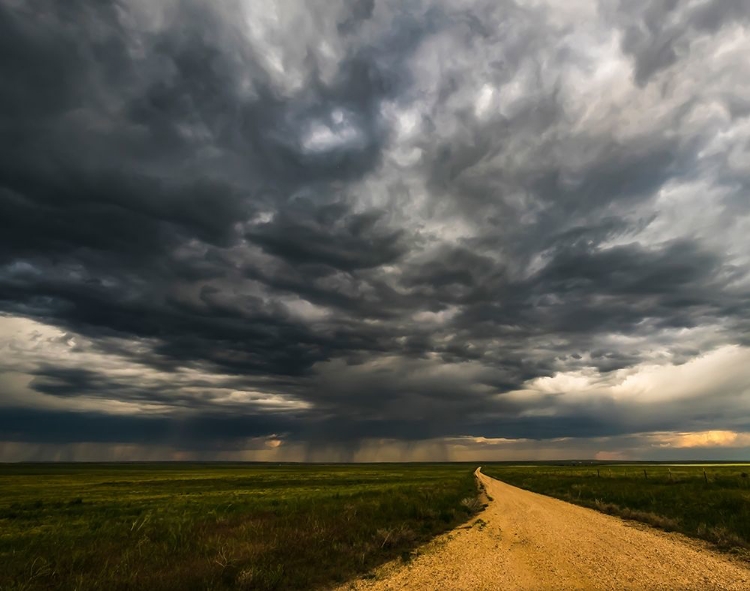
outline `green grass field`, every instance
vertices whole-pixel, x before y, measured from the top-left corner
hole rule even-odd
[[[466,520],[473,510],[465,499],[475,499],[477,491],[471,465],[284,465],[86,464],[82,465],[0,465],[0,590],[11,591],[47,589],[76,590],[109,590],[306,589],[342,581],[394,557],[405,557],[420,543]]]
[[[524,465],[487,464],[482,467],[482,473],[516,486],[612,514],[644,522],[664,529],[677,531],[707,540],[726,549],[735,550],[747,557],[750,541],[750,465],[694,464],[678,464],[550,465],[546,464]]]

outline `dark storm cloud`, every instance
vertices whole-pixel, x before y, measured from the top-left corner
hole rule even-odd
[[[673,0],[663,0],[631,2],[622,0],[618,3],[604,4],[604,10],[613,14],[617,22],[623,26],[622,49],[634,57],[635,63],[635,76],[638,83],[643,85],[653,75],[677,62],[681,55],[690,51],[690,44],[697,34],[705,33],[714,34],[719,33],[725,27],[730,27],[734,24],[743,24],[750,16],[750,9],[745,3],[725,2],[718,0],[712,0],[705,2],[683,3]]]
[[[269,417],[241,418],[222,415],[178,418],[122,416],[84,412],[55,412],[24,409],[13,409],[5,412],[0,420],[0,433],[4,439],[26,442],[53,443],[83,442],[90,443],[117,443],[125,441],[136,441],[148,444],[171,444],[190,449],[214,448],[219,446],[218,442],[223,440],[231,446],[253,437],[269,436],[294,426],[294,420]]]
[[[732,3],[603,3],[599,10],[505,3],[320,3],[258,7],[246,2],[22,2],[0,1],[0,308],[6,315],[60,328],[66,335],[7,347],[23,367],[0,367],[27,376],[22,387],[7,377],[1,435],[11,441],[165,442],[194,449],[276,434],[311,445],[381,437],[412,440],[468,435],[521,438],[590,437],[740,424],[732,418],[739,402],[719,405],[709,421],[696,396],[669,415],[645,412],[648,403],[612,399],[608,389],[644,366],[686,363],[718,348],[748,343],[747,150],[743,90],[732,83],[744,73],[737,31],[747,32],[748,12]],[[569,400],[582,385],[543,385],[558,375],[588,380],[583,400]],[[151,408],[152,416],[110,415],[111,408],[88,405],[125,404],[132,413]],[[40,396],[19,404],[21,390]],[[704,68],[696,51],[714,60]]]
[[[309,202],[303,205],[295,204],[288,210],[279,213],[273,221],[257,225],[247,236],[249,240],[261,246],[263,250],[282,259],[292,265],[315,265],[348,272],[375,267],[395,262],[405,251],[405,247],[399,244],[404,231],[375,230],[382,212],[370,212],[362,214],[351,214],[341,203],[319,208]]]

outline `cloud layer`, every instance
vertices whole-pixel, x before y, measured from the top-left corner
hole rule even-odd
[[[666,449],[711,448],[716,458],[746,442],[750,428],[750,110],[750,11],[722,1],[675,2],[329,2],[279,3],[122,0],[108,3],[1,0],[0,22],[0,346],[0,459],[38,458],[66,448],[65,457],[225,457],[309,459],[375,459],[380,448],[388,459],[508,456],[507,444],[530,456],[617,454],[660,458]]]

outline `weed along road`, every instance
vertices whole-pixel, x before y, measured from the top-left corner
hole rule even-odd
[[[391,564],[378,571],[373,579],[361,579],[345,585],[339,589],[378,590],[410,589],[423,590],[570,590],[598,589],[669,590],[750,589],[750,569],[729,556],[710,550],[705,543],[624,520],[514,487],[486,476],[478,469],[477,474],[491,500],[486,510],[468,524],[433,541],[407,564]]]

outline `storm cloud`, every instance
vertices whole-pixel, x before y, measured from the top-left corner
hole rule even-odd
[[[533,457],[734,457],[750,448],[750,64],[750,11],[719,0],[679,2],[265,2],[0,0],[0,459],[446,459]]]

